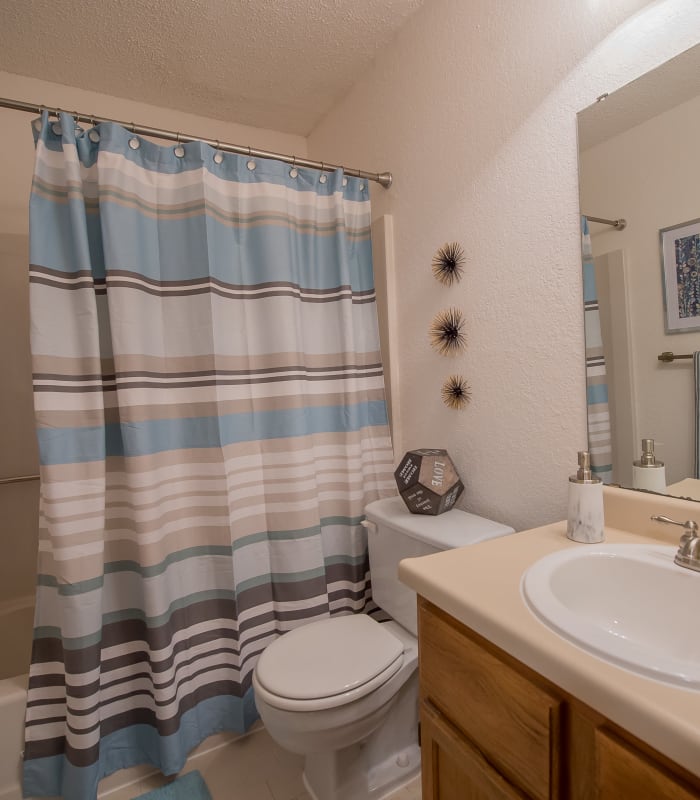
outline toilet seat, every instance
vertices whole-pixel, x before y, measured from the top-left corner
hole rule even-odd
[[[311,711],[333,708],[362,698],[390,679],[400,668],[403,662],[403,643],[384,626],[363,613],[317,621],[291,631],[275,641],[262,653],[255,668],[254,685],[256,694],[274,707],[284,710]]]

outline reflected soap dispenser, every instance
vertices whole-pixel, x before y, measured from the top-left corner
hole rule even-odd
[[[666,485],[665,467],[663,463],[655,458],[654,449],[654,439],[642,439],[642,453],[639,460],[633,462],[633,488],[646,490],[665,494],[667,490]]]
[[[578,468],[577,473],[569,478],[567,537],[574,541],[584,543],[597,543],[604,540],[603,485],[599,477],[592,475],[590,464],[590,453],[586,451],[578,451]]]

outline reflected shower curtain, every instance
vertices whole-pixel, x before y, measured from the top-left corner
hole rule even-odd
[[[588,445],[591,461],[591,471],[605,483],[611,483],[613,469],[611,424],[608,401],[608,383],[606,365],[603,347],[593,254],[587,219],[584,215],[581,219],[583,276],[585,344],[587,403]]]
[[[198,141],[179,148],[158,146],[110,123],[83,132],[66,113],[55,123],[45,114],[35,122],[36,163],[31,202],[31,328],[36,416],[41,462],[41,506],[37,609],[26,721],[25,794],[94,799],[99,778],[119,768],[149,762],[169,775],[181,769],[188,751],[217,730],[243,731],[256,717],[250,685],[255,658],[277,635],[311,619],[364,610],[369,598],[366,538],[360,523],[366,502],[395,493],[380,360],[370,245],[370,210],[366,183],[338,172],[325,175],[276,162],[225,155]]]

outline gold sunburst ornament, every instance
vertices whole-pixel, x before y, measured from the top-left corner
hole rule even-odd
[[[442,401],[450,408],[460,410],[464,408],[471,400],[471,388],[465,379],[459,375],[451,375],[444,383],[441,390]]]
[[[465,322],[461,311],[456,308],[450,308],[438,313],[432,322],[429,333],[431,344],[442,355],[452,355],[465,348],[467,339],[464,330]]]
[[[461,279],[465,262],[465,257],[464,250],[460,244],[455,242],[445,244],[437,250],[432,261],[432,269],[434,277],[446,286],[450,286]]]

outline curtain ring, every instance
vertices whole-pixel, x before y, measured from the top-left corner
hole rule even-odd
[[[251,150],[251,146],[248,146],[248,157],[251,157],[252,153]]]
[[[180,132],[177,132],[176,137],[176,142],[179,146],[180,142]]]
[[[293,169],[295,167],[296,157],[297,156],[293,155],[292,160],[292,165]]]
[[[321,163],[321,170],[322,172],[325,171],[325,166],[323,160]]]
[[[132,120],[131,125],[131,130],[132,134],[135,134],[135,124]]]

